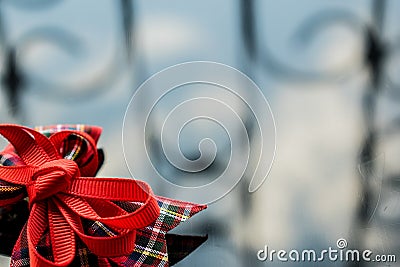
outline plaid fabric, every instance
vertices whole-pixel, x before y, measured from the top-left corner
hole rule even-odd
[[[114,258],[99,258],[92,254],[82,242],[78,242],[76,256],[73,262],[70,266],[90,267],[97,266],[135,266],[150,267],[154,266],[165,267],[169,267],[168,250],[165,234],[206,207],[202,205],[198,205],[174,200],[157,196],[157,200],[160,207],[160,215],[156,221],[147,227],[137,231],[134,251],[130,255]],[[26,226],[22,231],[21,236],[14,249],[11,262],[13,267],[29,267],[29,262],[28,245],[26,235]],[[94,236],[114,236],[113,231],[100,222],[85,221],[84,224],[87,228],[88,233]],[[50,240],[49,235],[45,235],[40,246],[38,248],[40,254],[52,260],[50,245]],[[134,210],[141,206],[137,203],[117,203],[126,210]],[[188,247],[193,247],[184,243],[180,243],[183,248]],[[183,249],[183,251],[174,253],[183,253],[187,256],[188,252]],[[192,242],[188,239],[186,241],[188,244]]]
[[[161,197],[157,197],[158,203],[160,207],[160,215],[156,221],[151,225],[143,229],[140,229],[137,234],[136,243],[134,251],[130,256],[122,260],[123,266],[142,266],[146,267],[155,266],[168,266],[168,252],[165,234],[173,229],[181,223],[185,221],[195,214],[204,209],[205,206],[183,202]]]
[[[160,210],[160,214],[157,220],[145,228],[137,230],[135,245],[134,251],[129,255],[113,258],[104,258],[98,257],[89,251],[89,250],[78,238],[75,259],[69,266],[91,267],[94,266],[141,266],[145,267],[156,266],[169,266],[168,248],[166,238],[168,232],[200,211],[206,208],[207,206],[174,200],[158,196],[156,197]],[[75,160],[79,166],[83,166],[90,161],[94,153],[86,143],[84,139],[76,135],[70,135],[64,142],[60,148],[60,152],[65,158]],[[18,267],[30,267],[26,229],[25,225],[20,233],[20,237],[14,247],[11,257],[11,266]],[[76,130],[83,131],[91,135],[97,143],[101,132],[100,128],[81,125],[58,125],[47,127],[37,127],[36,129],[44,134],[48,137],[57,132],[64,130]],[[177,262],[177,256],[180,260],[200,245],[205,241],[204,236],[202,242],[193,242],[187,237],[173,242],[173,235],[170,235],[168,243],[175,245],[171,248],[175,250],[181,246],[183,251],[174,251],[174,258],[173,263]],[[81,220],[86,230],[87,234],[95,236],[113,236],[114,232],[105,225],[97,221]],[[10,166],[24,164],[15,152],[12,147],[8,146],[0,155],[0,164]],[[52,252],[49,234],[47,232],[43,237],[37,249],[40,254],[48,259],[52,260]],[[133,211],[140,207],[143,203],[129,202],[116,202],[120,207],[128,211]],[[0,181],[0,202],[2,193],[11,194],[6,190],[14,186]],[[22,198],[26,196],[24,188],[16,188],[12,193]],[[101,159],[103,154],[99,153]]]

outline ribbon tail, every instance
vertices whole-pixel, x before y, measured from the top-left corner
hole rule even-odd
[[[99,237],[97,236],[92,236],[85,233],[80,217],[76,214],[72,212],[69,208],[63,206],[61,201],[54,199],[60,211],[74,232],[89,249],[91,252],[100,257],[113,257],[121,255],[127,255],[132,251],[134,247],[134,243],[136,236],[136,230],[125,230],[120,233],[116,235]]]
[[[191,253],[204,243],[208,238],[208,236],[191,236],[171,234],[167,233],[165,237],[166,237],[168,255],[168,259],[170,266],[172,266],[182,260]]]
[[[28,219],[29,215],[28,202],[22,200],[13,205],[6,208],[0,208],[0,254],[10,256],[12,253],[14,245],[18,242],[20,243],[22,228],[26,227],[26,223]]]
[[[66,266],[70,264],[73,260],[75,255],[75,250],[76,244],[75,235],[72,229],[66,220],[58,209],[57,204],[49,200],[49,210],[48,214],[50,235],[53,253],[54,262],[58,265]]]

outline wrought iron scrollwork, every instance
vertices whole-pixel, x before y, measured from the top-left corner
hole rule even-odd
[[[377,205],[376,201],[378,192],[374,185],[374,176],[377,167],[374,161],[377,154],[377,149],[379,145],[378,137],[384,133],[378,126],[377,111],[377,104],[383,90],[388,90],[389,95],[399,95],[400,85],[396,84],[387,72],[388,59],[400,49],[399,40],[387,40],[384,33],[385,27],[386,11],[389,3],[385,0],[372,0],[370,8],[370,19],[366,21],[365,19],[346,9],[331,9],[320,11],[308,17],[295,31],[295,36],[301,45],[306,45],[318,34],[323,31],[327,31],[329,27],[341,24],[359,36],[363,43],[363,62],[354,62],[351,68],[333,73],[312,72],[290,66],[286,62],[282,62],[273,55],[268,47],[259,45],[257,41],[260,37],[257,34],[257,28],[263,26],[256,23],[256,10],[257,0],[240,0],[242,35],[246,54],[253,64],[263,69],[266,73],[271,74],[276,78],[283,78],[287,80],[304,81],[319,81],[330,82],[344,79],[362,71],[367,71],[369,79],[364,92],[361,109],[364,116],[365,134],[361,145],[358,161],[360,172],[360,186],[361,194],[356,213],[350,244],[357,248],[364,248],[364,232],[374,213]],[[397,185],[400,176],[378,178]],[[357,232],[356,228],[365,229]],[[361,263],[349,263],[357,265]]]
[[[21,111],[20,100],[20,94],[24,91],[27,86],[36,90],[38,94],[54,101],[59,101],[67,98],[74,101],[85,101],[110,89],[120,76],[127,64],[131,64],[134,47],[133,36],[134,19],[133,12],[133,4],[131,0],[120,0],[118,12],[120,12],[122,33],[124,41],[122,47],[118,43],[111,58],[100,71],[94,71],[79,80],[72,83],[65,80],[54,80],[48,75],[40,75],[26,68],[24,61],[24,57],[30,50],[35,45],[47,43],[61,50],[69,56],[79,57],[85,52],[83,41],[75,34],[59,27],[46,26],[34,28],[28,31],[18,39],[12,43],[9,39],[5,27],[6,23],[4,16],[0,16],[0,52],[3,56],[3,68],[0,73],[3,88],[8,98],[10,113],[15,116],[19,115]],[[23,0],[11,1],[0,1],[0,13],[2,12],[3,5],[8,4],[12,5],[16,8],[31,12],[41,12],[45,9],[55,6],[61,2],[60,0],[52,0],[30,1]]]

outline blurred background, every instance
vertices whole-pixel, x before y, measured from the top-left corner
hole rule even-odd
[[[123,119],[130,99],[139,85],[156,72],[175,64],[196,60],[214,61],[229,65],[245,73],[258,85],[270,104],[276,123],[276,157],[268,179],[253,195],[247,191],[249,179],[242,179],[232,192],[177,229],[178,233],[209,234],[208,241],[177,266],[400,266],[396,263],[311,262],[305,263],[258,261],[256,253],[266,245],[272,249],[314,249],[318,251],[336,246],[338,238],[345,238],[351,248],[370,249],[376,254],[395,254],[400,261],[400,171],[398,161],[400,157],[400,24],[398,20],[400,2],[386,0],[302,0],[261,1],[257,0],[152,1],[148,0],[81,1],[75,0],[0,0],[0,122],[24,124],[29,126],[65,123],[82,123],[102,126],[104,130],[100,143],[106,153],[106,162],[98,176],[131,177],[124,158],[121,142]],[[250,116],[246,125],[251,137],[252,123]],[[160,156],[157,164],[171,168]],[[207,178],[216,169],[210,168],[203,177]],[[154,188],[155,193],[163,195],[162,188]],[[197,144],[191,144],[192,149],[197,153]],[[6,266],[7,258],[3,258],[2,266]],[[176,191],[176,198],[182,198]]]

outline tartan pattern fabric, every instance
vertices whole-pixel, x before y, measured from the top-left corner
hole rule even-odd
[[[160,207],[160,215],[157,220],[150,225],[137,231],[137,233],[134,251],[130,255],[113,258],[99,258],[92,254],[86,246],[81,242],[77,245],[76,255],[71,267],[79,266],[82,267],[111,266],[135,266],[150,267],[154,266],[169,267],[168,254],[168,249],[165,234],[200,211],[206,208],[206,206],[179,201],[157,196],[157,201]],[[26,226],[21,233],[21,237],[15,246],[12,257],[12,266],[17,267],[30,267],[29,263],[28,244],[26,236]],[[87,221],[83,224],[88,227],[88,232],[94,236],[113,236],[114,234],[111,229],[98,222],[93,222]],[[42,245],[38,248],[41,254],[52,260],[50,245],[50,240],[47,234],[42,241]],[[136,210],[140,205],[137,203],[125,203],[124,208]]]
[[[85,267],[100,266],[141,266],[145,267],[158,266],[169,267],[168,254],[168,248],[166,238],[168,232],[200,211],[206,208],[206,206],[180,201],[158,196],[155,197],[160,208],[160,215],[152,224],[142,229],[137,230],[134,250],[131,254],[114,258],[108,258],[98,257],[89,251],[89,249],[78,238],[74,260],[69,266]],[[67,137],[61,147],[59,152],[67,159],[71,159],[77,162],[79,166],[84,166],[93,156],[95,152],[90,150],[90,147],[82,137],[72,134]],[[26,227],[26,224],[20,233],[20,237],[14,247],[11,257],[11,266],[18,267],[26,267],[30,265]],[[83,131],[91,135],[96,142],[98,141],[101,131],[99,127],[91,127],[83,125],[57,125],[48,127],[38,127],[35,129],[48,137],[57,132],[65,130],[74,130]],[[114,236],[113,230],[100,222],[81,219],[87,234],[94,236]],[[6,183],[0,180],[0,202],[3,195],[9,197],[16,197],[22,200],[26,195],[25,188]],[[12,147],[8,146],[4,151],[0,153],[0,164],[6,166],[24,165],[24,164]],[[36,250],[43,256],[52,261],[50,235],[46,232]],[[133,211],[141,207],[142,203],[130,202],[114,202],[127,211]],[[191,251],[177,252],[177,255],[186,255],[199,246],[202,242],[196,245],[190,244],[190,238],[183,242],[174,242],[184,247],[186,241]],[[99,153],[100,157],[104,154]]]
[[[134,251],[130,256],[123,260],[123,266],[141,266],[145,267],[156,266],[168,266],[168,252],[165,234],[197,213],[205,208],[205,206],[183,202],[161,197],[157,197],[157,200],[160,207],[160,215],[154,223],[144,229],[140,229],[137,233],[136,243]]]

